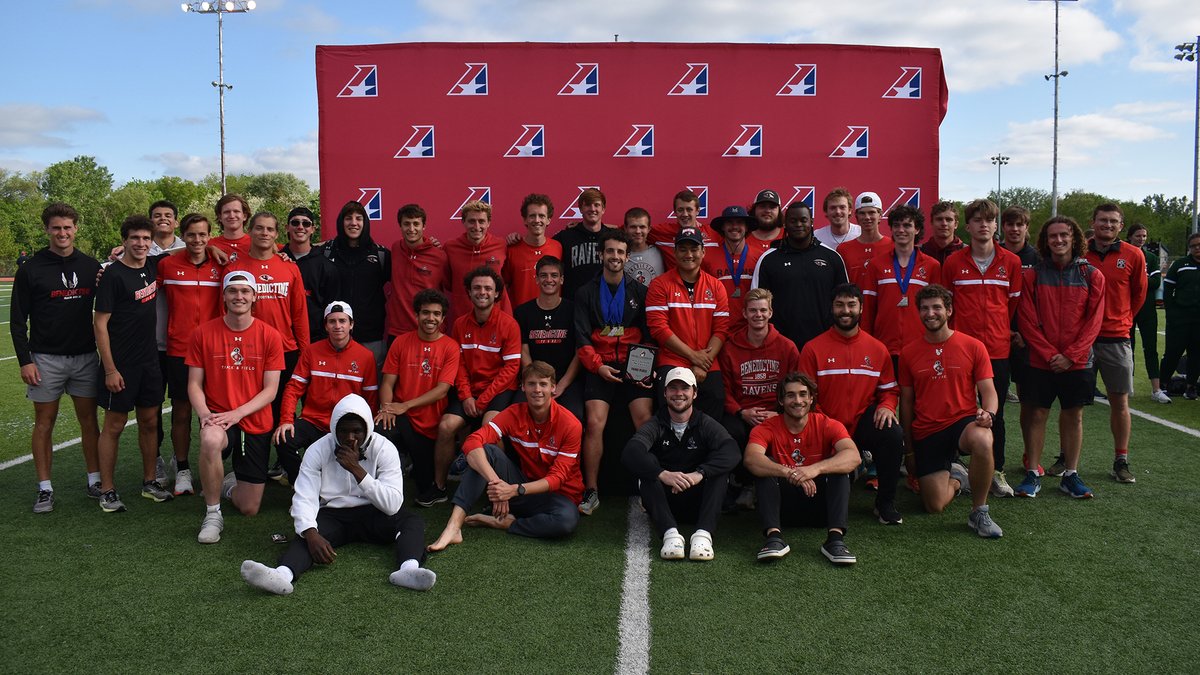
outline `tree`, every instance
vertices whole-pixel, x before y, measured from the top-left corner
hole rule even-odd
[[[80,214],[80,248],[93,255],[100,249],[95,247],[108,239],[113,225],[105,220],[104,201],[112,191],[113,176],[107,168],[97,163],[94,157],[78,156],[70,160],[56,163],[47,168],[41,177],[40,188],[47,201],[60,201],[72,205]]]

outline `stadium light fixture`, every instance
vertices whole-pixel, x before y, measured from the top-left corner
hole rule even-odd
[[[1002,166],[1009,163],[1010,157],[999,153],[996,155],[991,157],[991,163],[997,166],[997,189],[996,194],[998,207],[1002,210],[1003,206],[1001,199],[1001,172]]]
[[[1052,184],[1052,193],[1051,216],[1057,216],[1058,198],[1058,182],[1057,178],[1058,160],[1059,96],[1059,80],[1068,75],[1068,71],[1060,69],[1059,62],[1059,16],[1060,2],[1067,1],[1073,2],[1078,0],[1053,0],[1055,9],[1054,22],[1054,74],[1043,76],[1046,81],[1054,80],[1053,135]],[[1029,0],[1036,2],[1045,0]]]
[[[213,4],[209,2],[186,2],[181,4],[182,11],[203,14],[216,14],[218,18],[218,79],[211,84],[218,90],[219,108],[220,162],[221,191],[223,195],[227,192],[226,179],[224,93],[233,88],[231,84],[226,83],[223,78],[223,16],[227,13],[245,13],[256,9],[256,0],[226,0],[225,2]]]
[[[1197,203],[1198,193],[1200,186],[1200,57],[1200,36],[1193,42],[1180,44],[1175,47],[1176,53],[1173,58],[1180,61],[1196,62],[1197,68],[1195,126],[1194,163],[1192,210],[1193,211],[1191,233],[1197,233],[1200,229],[1200,207]]]

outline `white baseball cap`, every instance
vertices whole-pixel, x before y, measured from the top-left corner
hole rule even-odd
[[[673,381],[678,380],[682,381],[693,388],[697,388],[697,382],[693,372],[690,368],[676,367],[669,371],[664,379],[664,385],[668,385]]]
[[[246,286],[252,289],[256,289],[253,277],[251,273],[244,271],[239,270],[228,272],[223,278],[222,289],[237,285]]]
[[[323,314],[323,318],[334,312],[342,312],[348,315],[351,320],[354,320],[354,316],[352,308],[349,303],[338,300],[334,300],[325,307]]]
[[[859,194],[856,199],[854,209],[856,211],[863,208],[873,208],[882,211],[881,202],[879,196],[873,192],[868,191]]]

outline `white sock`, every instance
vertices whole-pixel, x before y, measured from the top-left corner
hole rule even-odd
[[[1077,473],[1077,471],[1073,469],[1066,469],[1063,474],[1063,478],[1068,477]]]
[[[88,472],[87,474],[87,478],[88,486],[101,481],[100,472]]]
[[[415,569],[419,567],[419,562],[415,559],[408,559],[402,563],[399,569],[403,571],[411,569]]]
[[[668,537],[676,535],[680,535],[678,529],[673,527],[666,531],[663,535],[664,541]]]
[[[206,511],[209,513],[220,513],[221,511],[219,502],[218,504],[206,505]]]
[[[41,491],[45,490],[48,491],[54,491],[50,480],[44,480],[38,482],[38,490]]]
[[[274,569],[290,584],[294,579],[294,575],[292,571],[288,566],[281,565]]]

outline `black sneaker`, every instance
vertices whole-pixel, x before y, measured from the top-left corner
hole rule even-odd
[[[1198,396],[1197,387],[1193,385],[1187,387],[1184,393],[1184,398],[1188,400],[1197,400]]]
[[[430,507],[436,504],[448,501],[448,494],[446,488],[440,488],[435,485],[432,485],[417,497],[416,502],[420,507]]]
[[[284,481],[286,478],[286,472],[282,467],[279,462],[276,462],[268,469],[267,476],[272,480],[280,482]]]
[[[1046,475],[1056,477],[1060,477],[1064,474],[1066,469],[1064,454],[1059,454],[1052,466],[1045,470]]]
[[[758,561],[770,561],[780,559],[786,556],[790,551],[790,547],[777,535],[773,535],[768,537],[764,545],[757,554]]]
[[[886,502],[876,502],[874,513],[877,517],[880,523],[886,525],[899,525],[903,523],[902,515],[895,507],[894,502],[888,501]]]
[[[855,564],[857,561],[856,557],[850,551],[841,539],[826,541],[821,547],[822,554],[832,563],[839,566]]]

